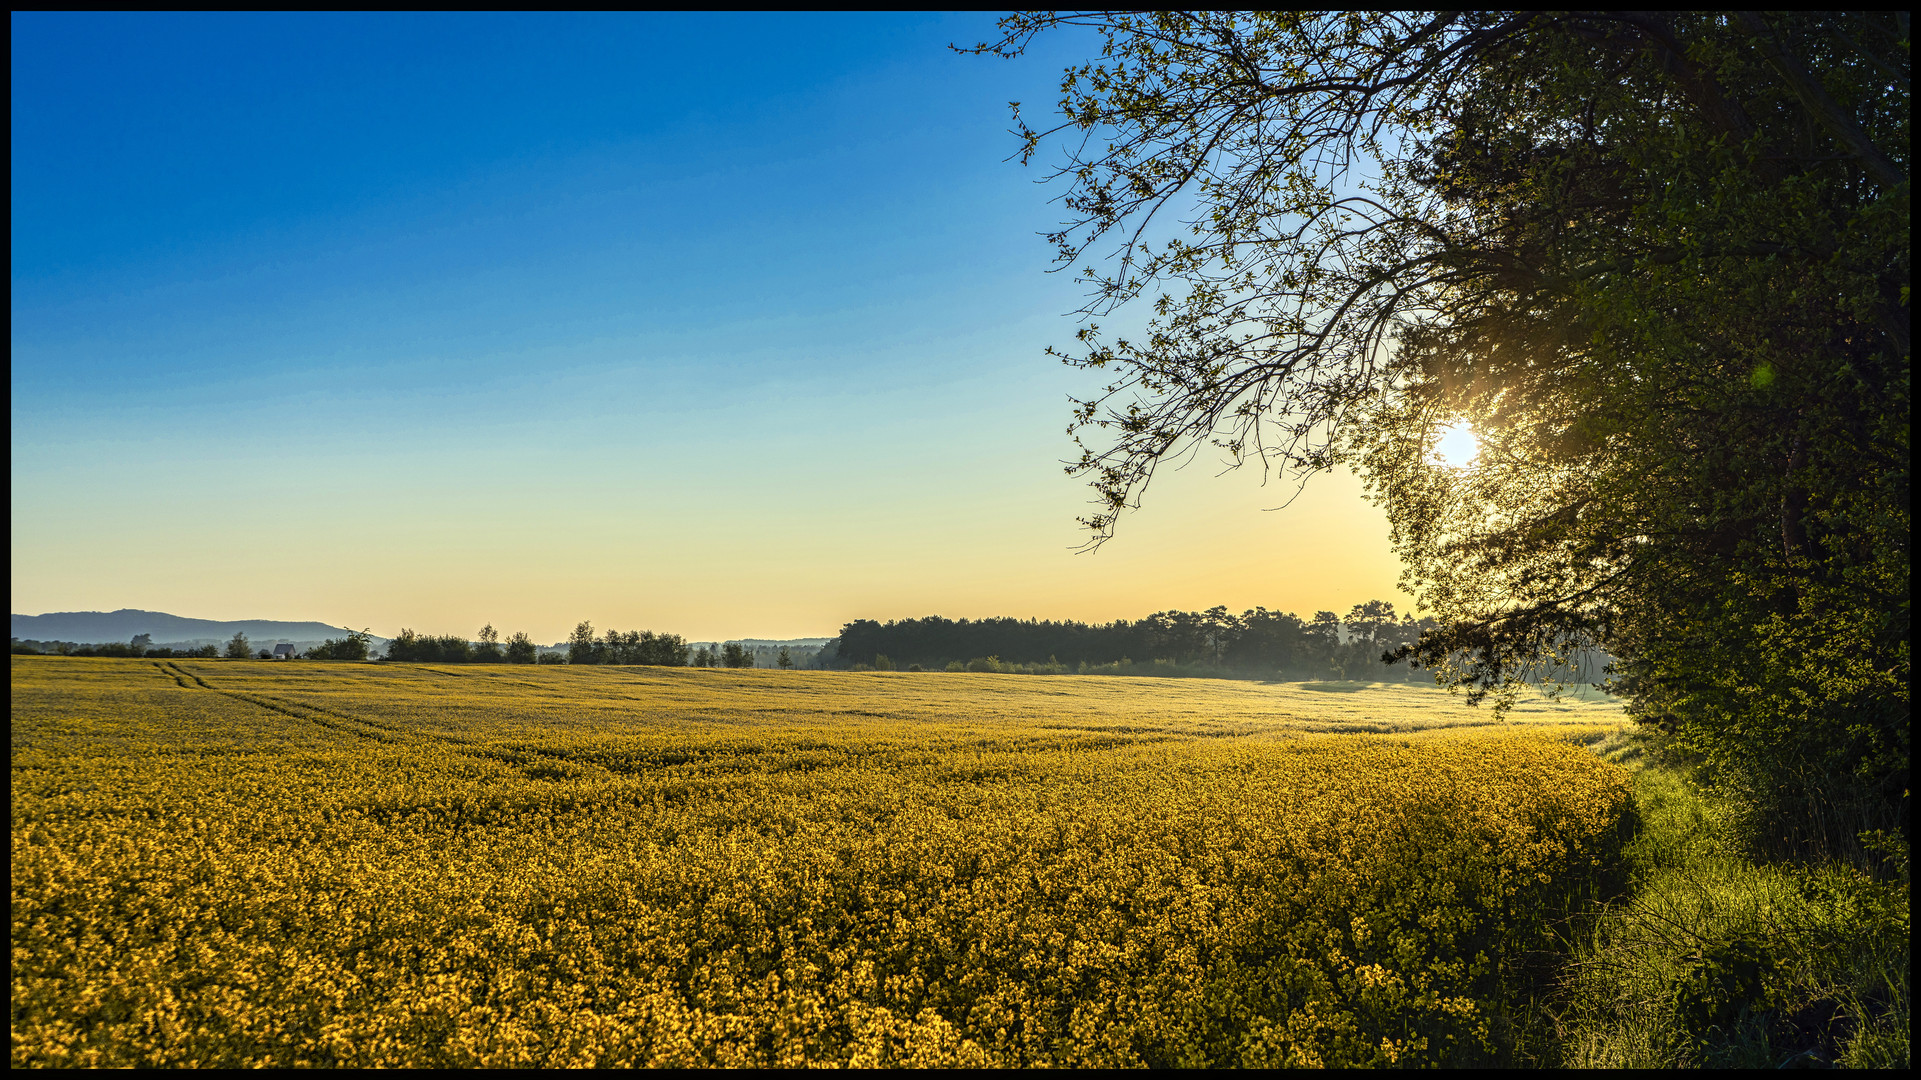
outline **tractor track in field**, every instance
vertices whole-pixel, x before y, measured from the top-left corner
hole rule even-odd
[[[198,675],[170,662],[154,665],[185,689],[203,689],[296,719],[372,741],[395,743],[411,741],[411,734],[391,725],[372,721],[336,710],[272,696],[213,687]]]
[[[197,675],[187,671],[176,663],[169,661],[156,661],[154,666],[164,673],[172,677],[179,686],[186,689],[214,689]]]

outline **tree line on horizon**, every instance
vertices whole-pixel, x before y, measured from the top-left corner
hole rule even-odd
[[[128,642],[81,642],[10,638],[11,653],[17,655],[55,655],[83,657],[177,659],[273,659],[274,653],[264,648],[257,651],[244,632],[237,631],[224,646],[209,642],[179,646],[152,646],[150,634],[137,634]],[[370,658],[370,632],[350,630],[344,640],[329,639],[299,655],[311,659],[364,660]]]
[[[1381,681],[1426,681],[1432,677],[1383,663],[1383,654],[1402,648],[1433,627],[1433,619],[1396,614],[1391,601],[1372,600],[1353,606],[1345,617],[1321,610],[1310,619],[1257,606],[1236,616],[1220,605],[1197,613],[1169,609],[1138,620],[1118,620],[1103,624],[1064,620],[997,618],[952,620],[938,616],[891,621],[857,620],[846,624],[830,648],[832,666],[857,669],[926,669],[1115,674],[1146,673],[1313,678],[1362,678]]]
[[[797,658],[784,646],[768,657],[736,641],[695,648],[682,635],[649,631],[597,631],[589,620],[578,624],[563,647],[543,648],[522,631],[503,639],[490,623],[472,639],[402,630],[376,656],[369,631],[353,631],[305,650],[300,659],[391,662],[681,666],[738,668],[813,666],[860,670],[912,668],[1049,673],[1255,674],[1263,676],[1409,678],[1404,669],[1391,675],[1379,661],[1381,653],[1415,640],[1429,622],[1395,614],[1392,603],[1377,600],[1355,605],[1344,619],[1324,610],[1309,620],[1259,607],[1235,617],[1221,605],[1203,612],[1163,611],[1139,620],[1108,623],[1003,618],[949,620],[938,616],[895,621],[855,620],[813,657]],[[257,654],[243,633],[236,633],[223,650],[209,643],[190,650],[151,647],[148,634],[125,643],[13,642],[13,652],[85,656],[249,659]],[[273,654],[261,648],[257,657],[270,660]]]
[[[692,646],[682,635],[664,632],[607,630],[598,634],[590,621],[579,622],[562,649],[541,649],[525,632],[516,632],[503,644],[491,624],[482,628],[474,642],[455,635],[427,636],[405,628],[389,642],[383,660],[403,662],[463,663],[532,663],[584,665],[626,665],[748,668],[756,666],[756,650],[733,641],[714,648]],[[784,647],[773,660],[776,667],[788,668],[796,665]],[[356,658],[340,656],[315,656],[310,652],[310,658]]]
[[[1321,610],[1311,619],[1258,607],[1236,616],[1220,605],[1203,612],[1163,611],[1139,620],[1096,624],[1073,621],[1002,618],[952,620],[937,616],[885,622],[853,620],[809,662],[824,668],[867,670],[919,669],[1051,673],[1225,675],[1418,681],[1428,677],[1384,664],[1381,657],[1418,639],[1433,621],[1397,614],[1391,601],[1373,600],[1354,605],[1345,617]],[[384,661],[439,663],[546,663],[749,668],[758,666],[757,650],[736,641],[694,648],[682,635],[649,631],[597,631],[590,621],[581,621],[561,649],[543,650],[519,632],[503,646],[492,626],[483,627],[476,642],[455,635],[423,636],[405,628],[388,643]],[[798,660],[783,646],[772,658],[774,668],[798,668]],[[324,647],[306,654],[315,659],[366,659],[324,652]]]
[[[516,632],[503,641],[493,625],[483,626],[472,641],[458,635],[423,635],[405,627],[387,644],[383,655],[375,655],[371,632],[349,630],[344,638],[327,640],[298,654],[298,659],[346,661],[372,660],[425,663],[474,663],[680,666],[746,668],[765,665],[785,669],[799,667],[806,658],[784,646],[771,650],[733,641],[695,648],[681,634],[609,630],[597,636],[590,621],[582,621],[562,648],[541,647],[524,632]],[[12,639],[12,653],[24,655],[66,655],[88,657],[145,658],[251,659],[257,655],[244,633],[236,632],[224,649],[212,642],[184,649],[150,647],[150,635],[137,635],[131,642],[89,643]],[[273,654],[264,648],[257,653],[258,659],[273,659]]]
[[[580,622],[563,646],[541,647],[522,631],[505,638],[489,623],[471,640],[458,635],[423,635],[405,627],[375,656],[370,632],[362,630],[308,648],[299,658],[308,660],[753,668],[767,662],[778,668],[815,667],[848,670],[932,670],[1043,674],[1133,674],[1429,682],[1416,665],[1394,666],[1387,660],[1433,628],[1434,620],[1396,613],[1391,601],[1373,600],[1354,605],[1345,616],[1322,610],[1309,619],[1259,606],[1234,616],[1222,605],[1198,612],[1167,610],[1139,619],[1104,623],[1010,618],[950,619],[938,616],[882,622],[855,619],[815,655],[796,658],[785,646],[767,657],[739,641],[695,648],[682,635],[649,631],[597,631],[589,620]],[[211,643],[189,650],[148,648],[148,634],[126,643],[13,642],[13,652],[86,656],[212,658],[224,653]],[[1560,672],[1562,682],[1599,682],[1600,662]],[[223,650],[226,658],[247,659],[256,655],[243,633],[236,633]]]
[[[151,635],[137,635],[129,642],[85,643],[62,640],[49,640],[10,638],[10,652],[15,655],[57,655],[87,657],[139,658],[214,658],[221,654],[220,646],[210,643],[180,647],[150,645]]]
[[[441,663],[506,663],[531,664],[540,659],[539,648],[525,632],[516,632],[503,643],[494,627],[490,623],[480,629],[474,641],[455,635],[421,635],[405,627],[387,645],[383,659],[391,661]]]

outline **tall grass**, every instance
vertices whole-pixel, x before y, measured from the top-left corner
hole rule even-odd
[[[1714,798],[1692,783],[1684,767],[1661,760],[1642,734],[1623,732],[1598,746],[1603,756],[1634,769],[1634,834],[1622,851],[1626,892],[1577,933],[1556,1019],[1565,1063],[1579,1067],[1905,1067],[1908,1060],[1909,880],[1905,847],[1889,833],[1870,839],[1886,856],[1875,863],[1835,858],[1790,861],[1769,857],[1768,836],[1756,836],[1748,809],[1736,800]]]

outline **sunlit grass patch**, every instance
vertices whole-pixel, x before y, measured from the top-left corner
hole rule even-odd
[[[1349,693],[1369,689],[1373,684],[1367,682],[1353,681],[1321,681],[1319,682],[1301,682],[1296,685],[1303,690],[1319,692]]]
[[[1837,862],[1808,865],[1758,862],[1743,849],[1731,809],[1693,787],[1678,768],[1651,763],[1645,739],[1625,731],[1596,745],[1603,757],[1634,766],[1634,835],[1622,853],[1629,889],[1596,920],[1575,947],[1562,1019],[1568,1064],[1591,1067],[1749,1067],[1810,1066],[1905,1067],[1908,1059],[1909,911],[1905,864],[1894,879],[1877,880],[1860,868]]]

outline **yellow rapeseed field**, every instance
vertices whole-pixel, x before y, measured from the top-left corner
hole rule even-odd
[[[1610,859],[1625,809],[1625,774],[1569,741],[1619,725],[1608,702],[1527,702],[1506,725],[1433,689],[1098,677],[14,658],[12,742],[13,1066],[999,1065],[1331,1065],[1462,1063],[1498,1057],[1505,1034],[1502,973],[1539,942],[1541,914]]]

